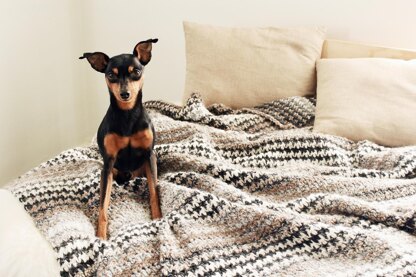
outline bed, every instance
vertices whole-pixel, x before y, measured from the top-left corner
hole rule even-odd
[[[343,137],[313,132],[316,104],[315,97],[293,96],[263,103],[250,108],[231,108],[221,103],[206,105],[200,95],[193,93],[182,107],[159,101],[145,102],[156,128],[160,194],[163,219],[150,221],[146,180],[140,177],[126,184],[113,186],[109,216],[109,241],[99,240],[95,235],[99,197],[99,177],[102,164],[96,143],[66,151],[21,176],[0,191],[2,209],[0,235],[4,238],[0,252],[4,261],[2,270],[16,276],[30,272],[38,276],[171,276],[410,276],[416,276],[416,146],[385,147],[368,140],[354,141]],[[322,52],[322,58],[382,57],[400,59],[416,59],[416,52],[326,39]],[[12,210],[16,215],[10,223]],[[26,230],[26,235],[21,234],[22,227]]]

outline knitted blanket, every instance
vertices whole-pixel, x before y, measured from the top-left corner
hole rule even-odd
[[[204,106],[197,95],[193,95],[183,108],[157,101],[145,102],[156,129],[160,195],[163,219],[151,222],[146,178],[138,178],[124,184],[114,184],[109,211],[109,240],[102,241],[95,237],[99,200],[99,182],[102,163],[96,144],[67,150],[15,180],[8,188],[22,202],[40,230],[57,252],[62,276],[264,276],[416,276],[416,147],[386,148],[367,141],[353,142],[343,138],[312,132],[315,106],[315,99],[296,97],[279,100],[251,109],[232,110],[222,105]]]

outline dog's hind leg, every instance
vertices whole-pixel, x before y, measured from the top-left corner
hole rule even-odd
[[[132,173],[132,178],[143,177],[145,177],[145,165],[142,166],[134,171]]]
[[[108,213],[108,209],[110,201],[111,193],[113,178],[113,169],[115,158],[110,158],[104,161],[104,166],[101,173],[100,188],[100,201],[98,221],[97,230],[96,236],[100,238],[106,240],[107,238]]]
[[[117,171],[113,170],[113,179],[120,185],[123,184],[127,183],[132,177],[132,173],[130,172],[125,172]],[[116,172],[118,173],[114,174]]]
[[[162,217],[162,214],[160,209],[160,205],[159,196],[156,188],[157,184],[157,168],[156,157],[154,153],[154,151],[152,151],[152,152],[149,159],[145,164],[146,177],[147,177],[149,192],[151,213],[152,219],[157,219]]]

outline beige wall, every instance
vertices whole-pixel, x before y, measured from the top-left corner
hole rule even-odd
[[[153,59],[147,68],[144,95],[145,100],[158,99],[180,103],[184,86],[185,62],[182,20],[221,25],[248,26],[304,26],[319,25],[328,27],[328,37],[373,43],[389,46],[416,49],[415,18],[416,1],[410,0],[356,0],[344,1],[322,0],[288,0],[284,1],[274,0],[183,0],[167,1],[123,0],[119,1],[101,0],[84,1],[80,0],[42,1],[24,0],[20,1],[2,1],[0,8],[1,49],[0,54],[0,76],[2,84],[0,106],[0,151],[2,158],[0,162],[0,185],[67,148],[88,142],[95,132],[108,104],[108,97],[102,75],[92,70],[86,62],[76,59],[83,51],[102,51],[111,56],[124,52],[130,52],[135,43],[142,39],[157,37],[161,40],[155,47]]]

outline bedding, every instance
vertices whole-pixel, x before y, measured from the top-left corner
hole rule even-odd
[[[95,237],[99,198],[99,177],[102,164],[96,143],[86,147],[71,149],[44,163],[9,184],[8,189],[22,202],[38,228],[56,251],[62,276],[145,276],[149,275],[176,276],[244,275],[317,276],[416,276],[416,147],[387,148],[368,141],[354,142],[344,138],[312,132],[315,108],[315,98],[292,97],[271,102],[256,107],[236,110],[217,104],[206,107],[198,95],[192,95],[183,107],[156,101],[145,102],[156,129],[160,195],[163,219],[151,222],[149,215],[148,194],[145,178],[138,178],[127,183],[114,185],[109,210],[109,240],[104,242]]]
[[[322,28],[277,28],[273,27],[251,28],[220,27],[189,22],[184,22],[184,27],[186,47],[186,75],[184,101],[194,92],[199,92],[205,104],[221,103],[234,108],[250,107],[270,101],[291,96],[310,96],[315,94],[316,88],[316,80],[315,63],[320,57],[326,31]]]
[[[316,117],[314,125],[314,131],[341,136],[357,141],[367,139],[386,146],[397,146],[416,145],[416,60],[407,61],[395,59],[377,58],[360,58],[356,59],[322,59],[317,62],[317,70],[318,80]]]

